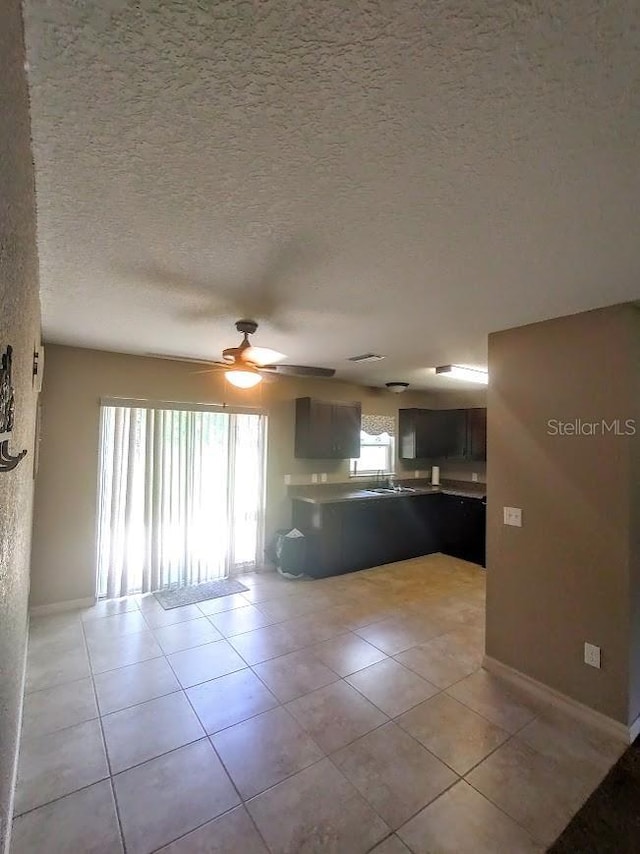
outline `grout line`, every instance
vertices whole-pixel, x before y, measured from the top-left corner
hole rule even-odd
[[[469,703],[455,696],[448,693],[449,689],[482,670],[482,665],[472,673],[457,682],[452,684],[442,691],[451,699],[459,703],[469,710],[483,719],[493,726],[509,734],[509,738],[519,733],[527,726],[539,717],[544,710],[541,708],[539,712],[534,713],[531,718],[514,730],[509,730],[504,726],[497,723],[486,715],[469,705]]]
[[[234,780],[213,743],[211,734],[207,733],[204,723],[200,718],[195,707],[192,703],[186,689],[182,688],[183,692],[188,702],[201,726],[210,745],[221,766],[228,778],[230,783],[237,795],[240,801],[240,804],[232,808],[233,809],[240,807],[244,809],[246,814],[249,816],[249,819],[254,826],[259,837],[264,843],[266,848],[268,848],[264,839],[253,819],[248,809],[246,809],[245,802],[236,785]],[[211,819],[198,826],[201,827],[210,822],[216,820],[222,816],[216,816],[215,818]],[[179,682],[178,677],[171,664],[167,659],[170,668],[171,668]],[[191,833],[199,828],[193,828],[188,832]],[[163,847],[169,843],[164,843]],[[237,670],[232,672],[238,672]],[[229,673],[224,675],[230,675]],[[279,708],[277,706],[273,708]]]
[[[118,775],[113,773],[113,769],[111,768],[111,764],[108,752],[106,746],[106,741],[102,721],[103,718],[111,714],[115,714],[119,711],[123,711],[128,708],[132,708],[147,702],[167,696],[180,691],[184,694],[197,719],[202,727],[204,733],[204,736],[186,744],[181,745],[156,757],[152,757],[131,767],[134,768],[152,761],[163,756],[181,749],[189,744],[197,743],[207,737],[207,739],[230,779],[232,786],[237,793],[241,803],[246,810],[246,808],[246,802],[258,796],[291,778],[304,769],[300,769],[267,789],[245,800],[238,791],[230,775],[215,748],[213,744],[212,739],[218,732],[222,732],[231,727],[251,719],[263,713],[262,711],[243,719],[243,721],[238,721],[237,724],[230,724],[229,727],[225,727],[221,730],[219,730],[215,733],[211,734],[207,734],[204,726],[191,702],[187,692],[191,687],[195,687],[214,681],[230,674],[222,674],[212,679],[207,679],[197,685],[191,686],[188,689],[183,686],[178,678],[179,688],[170,691],[157,697],[150,698],[150,700],[141,701],[141,703],[135,703],[130,706],[125,707],[125,709],[115,711],[102,714],[97,698],[97,693],[95,683],[95,677],[103,674],[104,673],[114,672],[123,668],[142,664],[146,661],[156,660],[159,658],[164,658],[174,674],[176,673],[170,662],[168,654],[161,649],[160,655],[154,656],[151,658],[138,661],[112,668],[106,671],[103,671],[99,674],[94,673],[93,664],[89,652],[87,639],[85,629],[85,624],[96,621],[79,621],[79,623],[82,627],[82,634],[84,643],[85,655],[87,656],[89,667],[89,677],[91,678],[94,695],[96,699],[96,703],[98,710],[98,717],[102,738],[103,746],[107,763],[107,768],[109,772],[109,777],[104,779],[109,779],[115,804],[116,812],[120,833],[124,844],[124,840],[117,800],[114,789],[114,777]],[[300,647],[297,647],[288,653],[277,655],[260,662],[257,662],[252,665],[239,653],[240,657],[245,661],[247,669],[249,669],[254,676],[260,680],[260,681],[274,698],[276,705],[271,709],[281,708],[296,722],[298,726],[302,726],[299,723],[286,707],[286,704],[279,700],[279,698],[275,696],[271,690],[255,671],[254,668],[259,665],[276,659],[288,654],[297,652],[306,651],[313,655],[312,647],[320,643],[323,643],[337,639],[340,637],[344,637],[345,634],[349,634],[364,640],[369,643],[366,638],[362,638],[357,632],[357,629],[351,629],[343,624],[344,628],[344,631],[339,631],[335,634],[321,641],[312,641],[304,644]],[[324,614],[328,611],[330,611],[337,607],[340,607],[340,605],[331,604],[321,608],[320,611],[297,614],[275,622],[271,623],[270,626],[260,627],[258,628],[268,628],[271,626],[276,626],[291,621],[296,620],[300,621],[310,617],[313,612],[314,616],[318,614]],[[156,626],[155,629],[148,624],[143,610],[136,605],[138,612],[142,613],[145,624],[148,626],[149,630],[157,643],[154,632],[158,629],[165,628],[175,625],[179,625],[191,621],[191,619],[198,619],[197,617],[193,617],[187,620],[180,621],[177,623],[171,623],[166,626]],[[321,758],[304,767],[309,768],[326,758],[331,762],[334,768],[343,776],[344,776],[340,770],[332,761],[330,755],[325,753],[325,752],[315,741],[310,734],[305,731],[307,736],[318,748],[323,755]],[[345,748],[379,728],[386,725],[388,723],[393,719],[388,716],[387,713],[380,709],[381,713],[384,714],[387,719],[377,726],[362,735],[354,739],[339,749]],[[336,682],[341,681],[353,688],[360,694],[361,692],[347,681],[347,677],[343,676],[328,665],[318,659],[322,663],[337,676]],[[78,679],[71,680],[68,682],[57,683],[56,685],[48,686],[37,690],[42,691],[57,687],[64,684],[71,684],[76,681],[87,678],[83,676]],[[91,786],[102,781],[95,781],[95,782],[82,787],[74,792],[71,792],[54,799],[47,803],[52,803],[52,802],[68,796]],[[238,807],[232,807],[232,808],[219,816],[214,817],[203,823],[203,824],[207,824],[220,818]],[[121,639],[130,635],[138,634],[138,632],[130,632],[132,633],[120,634],[121,635],[116,634],[113,639]],[[95,618],[98,619],[104,619],[113,616],[119,616],[126,613],[133,613],[137,610],[133,609],[130,611],[121,612],[117,614],[108,615],[104,618]],[[236,652],[238,652],[230,642],[233,637],[239,637],[240,635],[229,636],[223,635],[223,637]],[[193,647],[189,647],[185,650],[181,650],[177,652],[187,651],[191,649],[197,649],[208,644],[198,644]],[[386,657],[382,661],[389,660],[394,660],[393,657],[384,652],[384,649],[379,651]],[[248,604],[257,608],[259,612],[264,614],[264,612],[260,611],[259,603],[248,602]],[[364,665],[366,666],[347,675],[350,676],[362,670],[366,669],[366,667],[372,665]],[[250,812],[247,810],[249,817],[255,827],[255,822],[254,822]],[[207,617],[211,623],[210,617],[215,615],[209,615],[203,614],[202,616]],[[365,699],[375,707],[375,704],[365,696]],[[256,825],[256,829],[260,837],[263,838],[259,830]],[[371,625],[375,622],[379,622],[382,620],[373,620],[372,623],[366,625]],[[131,769],[126,769],[117,773],[127,773],[125,772]],[[199,828],[193,828],[188,832],[190,833]],[[321,690],[322,688],[328,686],[320,686],[317,690]],[[301,695],[302,696],[306,696],[314,691]],[[251,629],[249,632],[260,630],[258,629]],[[460,775],[455,772],[457,778],[460,779]],[[366,802],[369,803],[365,797],[361,795]],[[269,619],[272,619],[266,614],[264,615]],[[387,619],[387,616],[386,616],[380,619]],[[360,630],[366,626],[360,626]],[[370,807],[375,810],[371,804],[369,804]],[[394,831],[393,831],[388,835],[393,835]],[[452,630],[448,629],[447,632],[443,632],[443,634]],[[420,674],[416,674],[421,678],[425,678],[420,676]],[[247,634],[248,632],[243,632],[242,634]],[[370,645],[375,647],[375,643]],[[40,807],[34,807],[34,809],[38,809]],[[212,622],[213,627],[217,629]],[[239,672],[238,670],[230,672]],[[218,612],[221,613],[229,613],[227,612]],[[262,600],[266,602],[270,600]],[[232,611],[237,609],[229,609]],[[439,692],[443,692],[441,688]],[[286,701],[290,703],[294,701]],[[87,723],[85,721],[79,723]],[[425,749],[424,745],[420,745]],[[106,639],[111,641],[111,638]],[[353,786],[353,783],[348,782]],[[171,843],[167,842],[164,845]],[[406,733],[408,734],[412,737],[410,733]],[[279,597],[273,597],[274,599]],[[335,682],[330,684],[336,684]],[[37,693],[36,691],[31,693]],[[294,698],[295,700],[300,698]],[[270,709],[265,711],[271,711]],[[94,718],[90,720],[96,720]],[[458,780],[454,781],[458,783]],[[455,783],[451,784],[455,786]],[[39,806],[45,806],[44,804]],[[27,811],[31,813],[31,810]],[[140,631],[145,631],[144,629]],[[199,825],[200,827],[204,825]]]
[[[50,806],[50,805],[90,788],[100,783],[111,781],[112,778],[107,773],[107,775],[90,783],[85,784],[72,791],[57,796],[42,804],[39,804],[20,813],[14,813],[13,820],[30,814],[42,808]]]
[[[216,816],[205,821],[183,834],[171,840],[165,842],[158,848],[153,849],[149,854],[157,854],[162,851],[168,846],[185,839],[189,835],[201,829],[207,825],[229,816],[233,811],[244,808],[253,824],[252,818],[246,809],[243,802],[228,809]]]
[[[86,654],[88,659],[91,676],[91,682],[99,717],[98,718],[103,747],[109,775],[109,780],[117,823],[124,854],[126,854],[127,849],[122,824],[118,800],[116,796],[115,787],[113,780],[113,772],[110,758],[107,746],[103,723],[98,699],[90,653],[89,652],[88,641],[83,623],[83,634]]]
[[[474,791],[490,803],[504,815],[519,827],[526,833],[527,833],[534,843],[544,845],[546,850],[549,843],[536,836],[517,819],[508,813],[502,806],[497,803],[489,796],[480,790],[468,780],[466,778],[462,778],[466,784],[470,786]],[[575,810],[568,819],[569,822],[575,813]]]

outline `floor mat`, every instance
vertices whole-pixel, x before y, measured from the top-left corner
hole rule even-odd
[[[625,752],[555,842],[548,850],[548,854],[623,854],[636,854],[640,849],[640,737]]]
[[[201,584],[165,590],[155,592],[154,596],[162,607],[167,610],[186,605],[248,591],[246,586],[233,579],[226,579]]]

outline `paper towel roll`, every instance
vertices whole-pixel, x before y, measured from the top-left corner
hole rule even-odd
[[[431,473],[431,483],[434,487],[440,485],[440,471],[439,466],[432,466]]]

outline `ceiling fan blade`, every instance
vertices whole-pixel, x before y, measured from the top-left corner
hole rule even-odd
[[[243,358],[260,367],[266,364],[273,364],[287,357],[286,355],[270,348],[251,346],[244,351]]]
[[[173,361],[178,361],[196,364],[203,364],[216,365],[222,364],[213,360],[201,358],[203,359],[192,357],[168,354],[165,354],[149,352],[149,353],[144,354],[149,357]]]
[[[323,378],[329,378],[334,376],[336,372],[335,369],[309,366],[282,364],[271,364],[260,367],[259,370],[283,375],[294,376],[305,376]]]
[[[217,372],[224,369],[229,367],[228,365],[222,366],[224,365],[212,365],[208,368],[203,370],[195,371],[191,372],[192,375],[202,375]]]

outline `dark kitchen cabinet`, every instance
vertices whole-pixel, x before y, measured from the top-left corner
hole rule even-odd
[[[307,540],[305,573],[315,577],[336,575],[438,552],[485,566],[485,539],[486,501],[482,498],[472,498],[440,493],[392,496],[372,499],[318,503],[293,498],[293,525],[305,533]]]
[[[486,500],[481,498],[474,498],[443,494],[440,510],[440,523],[441,551],[446,554],[485,566],[486,527]]]
[[[400,458],[405,459],[457,459],[486,460],[486,408],[473,408],[469,409],[435,410],[419,409],[399,409]]]
[[[348,459],[360,457],[361,406],[358,402],[350,403],[316,400],[308,397],[296,399],[295,418],[295,457],[299,459]]]
[[[467,410],[463,409],[445,410],[450,417],[449,426],[449,442],[444,455],[447,458],[463,459],[467,457],[468,453],[468,419]]]
[[[337,575],[348,571],[342,552],[342,537],[344,514],[342,504],[316,504],[300,500],[292,499],[292,526],[303,532],[306,538],[306,559],[304,567],[300,567],[305,573],[314,577],[321,577]]]
[[[378,565],[388,562],[388,545],[383,524],[384,519],[383,506],[386,502],[348,502],[342,507],[341,556],[341,564],[344,571],[352,571]]]
[[[467,457],[472,460],[486,460],[487,437],[487,412],[486,408],[472,408],[467,410]]]
[[[427,458],[432,454],[439,457],[445,456],[450,439],[451,420],[447,410],[408,409],[399,409],[399,424],[400,456],[404,459],[414,459]]]
[[[369,500],[359,500],[317,504],[293,498],[293,525],[305,533],[307,540],[307,574],[318,577],[340,574],[440,551],[440,493],[424,495],[382,497]]]

